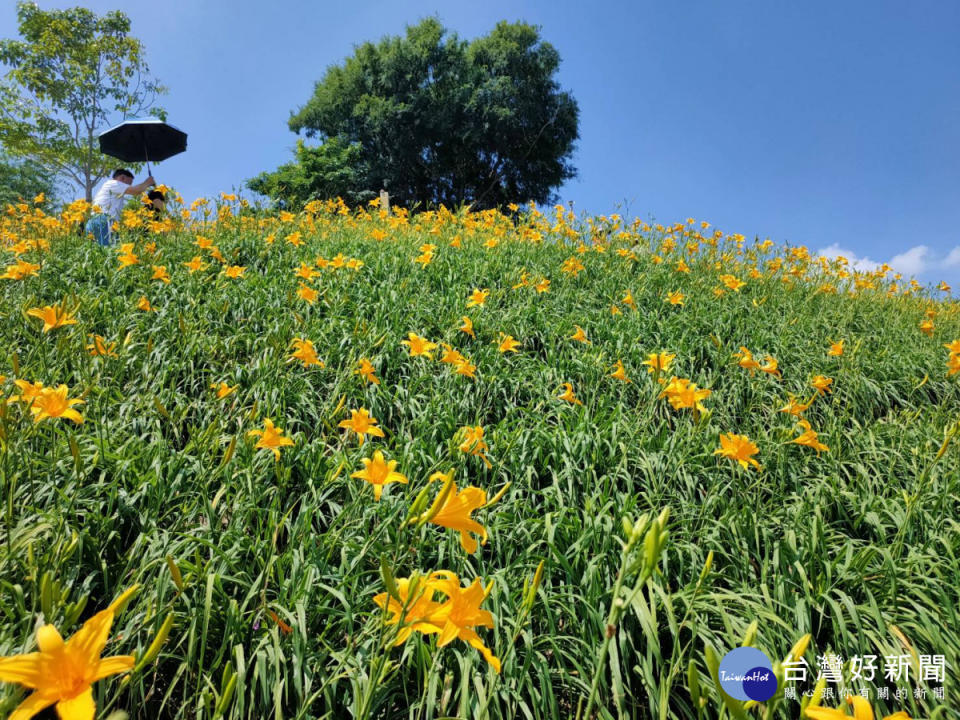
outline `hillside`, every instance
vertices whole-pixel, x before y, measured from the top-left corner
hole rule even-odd
[[[93,685],[99,718],[114,710],[158,718],[517,718],[606,717],[665,718],[797,718],[817,687],[811,707],[848,708],[840,688],[867,688],[875,716],[941,717],[960,701],[955,680],[960,654],[960,341],[960,307],[947,292],[815,257],[807,250],[746,239],[691,220],[666,226],[519,207],[501,213],[409,213],[315,202],[300,213],[263,214],[226,195],[179,209],[161,224],[127,212],[115,248],[101,248],[75,233],[79,204],[52,218],[23,204],[2,218],[0,301],[0,498],[1,656],[32,652],[40,614],[67,638],[128,588],[140,587],[114,620],[103,656],[133,655],[139,662],[127,680],[114,674]],[[722,694],[714,681],[716,659],[743,643],[771,657],[781,688],[769,702],[744,704]],[[850,657],[876,655],[875,682],[850,681]],[[840,655],[844,682],[816,685],[818,663]],[[807,682],[785,682],[782,662],[800,655],[809,666]],[[4,683],[0,714],[10,712],[26,694]],[[947,680],[919,680],[943,655]],[[162,626],[170,634],[144,658]],[[901,678],[884,678],[887,655]]]

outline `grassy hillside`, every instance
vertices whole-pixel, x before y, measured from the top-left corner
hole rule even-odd
[[[57,219],[16,207],[3,218],[0,293],[0,498],[0,656],[34,651],[37,626],[51,622],[67,638],[134,584],[140,587],[114,618],[103,656],[134,656],[92,687],[99,718],[116,711],[155,718],[570,718],[798,718],[804,708],[852,708],[843,697],[866,687],[876,716],[942,717],[960,702],[955,676],[960,656],[960,438],[960,376],[957,303],[946,293],[814,258],[806,250],[750,241],[691,221],[664,227],[519,209],[505,214],[405,214],[316,202],[298,215],[260,216],[228,196],[155,224],[128,212],[116,248],[103,249],[74,233],[76,206]],[[742,643],[762,650],[774,662],[781,688],[769,702],[745,704],[719,692],[716,661]],[[877,655],[875,682],[850,681],[849,657]],[[818,661],[840,655],[844,683],[816,683]],[[360,473],[385,472],[376,452],[407,480],[376,487]],[[375,419],[382,438],[341,426],[363,409]],[[0,715],[12,710],[27,694],[14,683],[0,685]],[[917,679],[934,654],[945,658],[946,682]],[[808,663],[808,682],[785,682],[782,660]],[[64,386],[82,423],[70,419],[55,392]],[[271,450],[268,418],[291,442]],[[901,679],[884,679],[886,655],[900,668]]]

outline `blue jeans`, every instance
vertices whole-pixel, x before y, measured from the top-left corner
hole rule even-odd
[[[86,223],[85,229],[88,234],[93,234],[94,238],[100,245],[105,247],[110,245],[111,225],[111,220],[109,216],[105,214],[98,214],[92,216]]]

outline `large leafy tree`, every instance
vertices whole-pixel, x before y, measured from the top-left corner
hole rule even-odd
[[[407,28],[405,35],[362,44],[342,65],[330,67],[315,87],[312,98],[290,118],[290,129],[327,142],[359,146],[359,160],[354,166],[358,191],[386,188],[396,202],[407,206],[443,203],[448,206],[471,204],[476,210],[515,201],[551,202],[556,188],[576,172],[570,161],[578,135],[578,106],[572,95],[560,89],[556,76],[561,58],[552,45],[540,39],[538,28],[529,24],[500,22],[488,35],[466,43],[434,19],[428,19]]]
[[[151,78],[141,42],[130,35],[130,20],[123,12],[113,11],[100,16],[85,8],[44,11],[32,2],[17,2],[20,39],[0,40],[0,59],[9,69],[0,87],[0,141],[11,155],[28,159],[64,180],[82,188],[88,201],[92,199],[92,191],[116,163],[99,152],[96,134],[111,123],[150,112],[162,118],[163,111],[152,104],[167,90]]]

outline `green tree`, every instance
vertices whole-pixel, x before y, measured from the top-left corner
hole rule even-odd
[[[55,190],[53,177],[47,170],[30,160],[20,161],[10,158],[0,151],[0,210],[11,204],[23,201],[31,202],[37,195],[44,194],[47,205],[52,201]]]
[[[298,140],[295,155],[295,161],[281,166],[275,171],[262,173],[246,183],[251,190],[294,206],[301,206],[314,199],[325,199],[339,196],[350,205],[360,204],[374,197],[375,193],[364,188],[365,175],[361,149],[358,143],[348,144],[335,137],[318,146],[308,146],[302,140]]]
[[[376,44],[365,42],[342,65],[330,67],[315,87],[313,97],[289,119],[290,129],[327,142],[359,146],[359,162],[352,165],[357,183],[353,191],[374,191],[385,185],[395,202],[407,206],[442,203],[450,207],[469,203],[477,210],[516,201],[552,202],[556,188],[577,173],[570,162],[578,134],[578,104],[568,92],[561,90],[555,77],[561,60],[554,47],[540,38],[538,27],[523,23],[499,22],[490,34],[467,43],[445,29],[436,19],[428,19],[406,29],[405,37],[387,37]]]
[[[124,13],[112,10],[101,17],[86,8],[44,11],[31,2],[17,3],[20,40],[8,39],[0,41],[0,61],[10,68],[0,86],[0,141],[11,155],[28,159],[57,176],[82,188],[87,200],[91,201],[93,189],[117,163],[99,152],[96,132],[108,126],[108,119],[120,120],[150,112],[163,118],[163,111],[152,104],[167,90],[150,77],[142,43],[130,35],[130,21]]]

